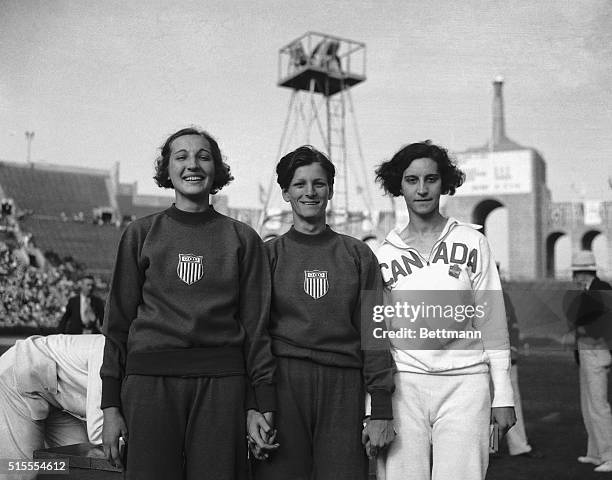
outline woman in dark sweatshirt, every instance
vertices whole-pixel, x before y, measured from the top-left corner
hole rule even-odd
[[[105,348],[102,369],[102,407],[104,414],[103,442],[107,458],[120,465],[119,436],[127,440],[127,479],[245,479],[247,474],[245,435],[244,392],[248,382],[263,412],[273,412],[275,399],[273,380],[275,365],[267,329],[271,284],[264,246],[256,233],[247,225],[217,213],[209,203],[209,198],[232,179],[215,140],[205,132],[191,127],[174,133],[166,140],[156,164],[156,180],[159,186],[174,189],[176,202],[167,210],[133,221],[124,231],[119,246],[104,319]]]
[[[255,464],[255,479],[260,480],[358,480],[367,478],[367,461],[362,444],[365,390],[371,394],[371,420],[363,434],[371,454],[386,446],[393,438],[391,398],[394,365],[386,345],[377,350],[362,349],[362,327],[367,330],[371,328],[371,315],[362,319],[362,302],[382,302],[382,280],[375,256],[363,242],[335,232],[326,223],[326,207],[333,194],[334,166],[322,153],[309,146],[303,146],[283,157],[278,164],[276,170],[283,197],[292,207],[294,224],[285,235],[266,243],[272,274],[272,299],[269,328],[273,352],[278,360],[276,425],[278,429],[278,449],[270,451],[251,439],[255,455],[269,454],[269,459]],[[251,405],[250,418],[260,405]]]

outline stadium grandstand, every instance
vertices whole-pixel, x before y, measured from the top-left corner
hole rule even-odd
[[[143,217],[166,208],[172,203],[173,197],[148,195],[137,195],[137,183],[132,184],[119,184],[117,194],[117,206],[122,215],[122,221],[125,223],[137,218]]]
[[[69,259],[83,265],[88,271],[106,278],[111,271],[118,241],[123,227],[132,220],[167,207],[172,201],[170,197],[137,196],[135,184],[118,184],[118,163],[112,171],[72,166],[62,166],[43,163],[26,163],[0,162],[0,196],[3,200],[3,237],[5,241],[12,241],[18,246],[41,252],[47,258]]]

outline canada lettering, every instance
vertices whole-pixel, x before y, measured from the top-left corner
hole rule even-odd
[[[432,264],[442,262],[446,264],[451,263],[461,265],[465,264],[472,273],[476,273],[478,266],[478,250],[474,248],[470,250],[464,243],[453,243],[450,249],[450,257],[448,245],[444,242],[439,245],[434,254],[431,262]],[[385,278],[390,277],[386,284],[393,284],[397,282],[400,277],[404,277],[412,274],[413,268],[423,268],[424,264],[422,260],[416,252],[410,252],[401,255],[401,262],[396,259],[392,260],[390,264],[384,263],[379,264]]]

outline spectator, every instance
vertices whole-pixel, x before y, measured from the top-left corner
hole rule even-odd
[[[341,73],[342,70],[341,65],[341,61],[338,55],[338,51],[340,46],[339,42],[335,40],[325,38],[316,45],[311,55],[311,60],[314,65],[330,72],[337,73]]]
[[[71,279],[80,268],[71,261],[50,261],[45,269],[36,268],[30,265],[23,264],[18,261],[10,244],[0,243],[0,290],[3,294],[0,298],[0,326],[5,327],[28,326],[37,327],[56,328],[68,300],[74,290],[75,282]]]
[[[610,307],[610,292],[612,285],[597,278],[595,258],[591,251],[580,251],[575,254],[572,263],[573,279],[583,291],[576,299],[572,309],[578,352],[577,358],[579,365],[580,393],[580,402],[583,419],[588,436],[588,443],[586,455],[578,457],[577,462],[595,464],[595,472],[612,472],[612,417],[610,405],[608,401],[608,373],[612,359],[609,349],[611,336],[610,322],[612,313]]]
[[[519,348],[520,339],[519,334],[519,327],[515,309],[506,290],[506,285],[502,282],[504,304],[506,309],[506,316],[509,335],[511,354],[511,379],[514,397],[516,420],[515,425],[510,429],[506,435],[506,439],[508,450],[510,456],[520,456],[532,458],[542,458],[542,453],[534,449],[529,443],[527,438],[523,415],[521,397],[519,387],[518,370]]]
[[[300,68],[304,66],[308,63],[308,58],[305,51],[301,41],[297,41],[291,45],[289,50],[290,54],[291,66],[292,67],[290,72],[296,69]]]
[[[104,304],[103,300],[93,294],[95,287],[94,278],[90,275],[85,275],[79,280],[80,294],[76,295],[69,299],[66,309],[58,327],[58,333],[74,334],[89,333],[100,333],[101,326],[104,313]]]

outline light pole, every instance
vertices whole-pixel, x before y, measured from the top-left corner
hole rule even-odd
[[[25,134],[27,145],[27,157],[26,159],[27,163],[31,163],[31,145],[35,132],[33,131],[26,131]]]

